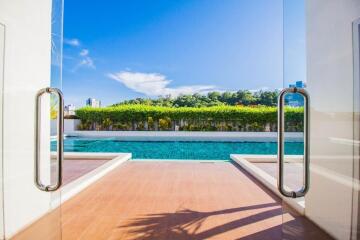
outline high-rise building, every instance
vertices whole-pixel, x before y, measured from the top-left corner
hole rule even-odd
[[[300,88],[305,88],[306,86],[306,84],[302,81],[296,81],[295,86],[295,87]]]
[[[71,104],[67,105],[64,107],[64,115],[67,116],[71,115],[75,115],[75,111],[76,109],[75,105]]]
[[[299,107],[304,105],[304,100],[303,96],[297,93],[292,93],[294,94],[287,94],[285,100],[286,98],[286,104],[293,107]],[[290,89],[292,87],[301,88],[305,88],[306,86],[306,84],[302,81],[296,81],[295,84],[289,84]]]
[[[101,106],[101,101],[99,100],[94,99],[96,98],[88,98],[86,101],[86,106],[88,106],[96,108],[100,108]]]

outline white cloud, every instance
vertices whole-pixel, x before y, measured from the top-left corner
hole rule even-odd
[[[82,49],[79,54],[81,56],[88,56],[89,54],[89,50],[87,49]]]
[[[64,43],[74,47],[76,47],[80,46],[80,41],[78,39],[74,38],[75,39],[64,39]]]
[[[88,56],[85,56],[85,57],[81,59],[79,63],[76,65],[72,71],[72,72],[76,72],[79,68],[86,67],[94,69],[96,69],[96,67],[92,58]]]
[[[188,85],[177,87],[172,88],[167,86],[171,83],[171,80],[167,79],[166,76],[158,73],[147,73],[124,71],[120,71],[122,72],[108,74],[107,76],[112,79],[118,81],[123,84],[128,88],[137,92],[142,93],[148,96],[160,96],[171,95],[173,98],[182,94],[206,93],[210,91],[216,91],[215,86],[211,85]]]
[[[89,55],[89,50],[87,49],[82,49],[79,53],[80,59],[78,63],[73,70],[73,72],[77,71],[78,69],[82,67],[86,67],[90,68],[95,69],[96,67],[93,60]]]
[[[74,39],[64,39],[64,43],[76,48],[80,49],[79,56],[68,56],[67,59],[72,59],[76,60],[77,64],[76,65],[72,70],[72,72],[74,72],[78,70],[78,69],[82,67],[86,67],[94,69],[96,68],[94,61],[89,55],[90,51],[88,49],[84,48],[80,48],[81,45],[80,40],[76,38],[72,38]]]
[[[248,90],[249,92],[254,93],[262,91],[269,91],[270,90],[269,87],[264,87],[266,86],[256,89],[252,89]]]
[[[80,64],[81,66],[85,66],[95,69],[95,67],[93,59],[89,57],[85,57],[85,58],[81,60]]]

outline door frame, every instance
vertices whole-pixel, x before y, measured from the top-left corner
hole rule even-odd
[[[354,133],[353,137],[354,141],[353,148],[354,153],[353,158],[353,180],[354,184],[353,193],[353,209],[352,224],[351,239],[360,239],[360,226],[359,222],[360,216],[360,202],[359,204],[360,197],[360,193],[357,189],[355,185],[359,188],[360,178],[360,163],[356,156],[360,156],[360,146],[359,142],[360,138],[360,18],[359,18],[353,22],[353,64],[354,74],[353,78],[354,92],[353,91],[354,102],[353,119],[354,117],[353,125]]]
[[[5,59],[5,45],[6,33],[6,29],[5,25],[0,22],[0,239],[4,239],[5,237],[4,233],[5,235],[4,228],[5,230],[4,221],[4,211],[3,186],[3,101],[4,103],[3,94],[4,79]]]

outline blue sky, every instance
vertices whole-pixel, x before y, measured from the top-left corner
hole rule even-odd
[[[84,106],[86,98],[93,97],[101,100],[104,106],[126,99],[138,97],[153,97],[170,94],[174,96],[184,93],[205,93],[212,90],[231,91],[281,88],[289,82],[305,79],[303,8],[301,1],[290,1],[285,7],[285,25],[283,25],[283,0],[180,0],[174,1],[170,0],[92,1],[79,0],[75,1],[65,1],[64,22],[63,90],[66,104],[74,103],[77,107]],[[283,55],[283,26],[285,29],[285,54]],[[283,78],[283,56],[287,59]]]

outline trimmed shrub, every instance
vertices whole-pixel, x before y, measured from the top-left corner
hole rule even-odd
[[[277,108],[266,106],[254,106],[250,107],[240,106],[220,106],[195,108],[189,107],[178,107],[180,108],[143,105],[121,105],[101,108],[96,108],[86,107],[76,110],[76,115],[84,124],[82,128],[89,126],[93,130],[99,128],[103,129],[124,130],[172,130],[172,124],[180,124],[179,130],[200,131],[264,131],[267,123],[271,126],[276,126],[277,120]],[[303,127],[303,107],[286,107],[285,112],[286,126],[286,130],[291,131],[302,131]],[[273,131],[277,129],[272,128]],[[147,127],[145,128],[145,122]]]

